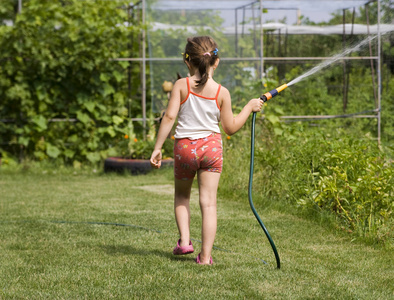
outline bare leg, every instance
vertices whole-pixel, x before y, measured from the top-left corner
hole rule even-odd
[[[193,179],[187,180],[183,180],[175,179],[175,191],[174,206],[175,216],[180,236],[180,247],[188,246],[190,241],[190,198],[191,190]]]
[[[198,170],[199,195],[199,199],[202,216],[202,246],[200,256],[200,260],[202,264],[209,264],[210,259],[213,246],[216,234],[217,224],[217,191],[220,178],[220,173],[211,172],[203,170]]]

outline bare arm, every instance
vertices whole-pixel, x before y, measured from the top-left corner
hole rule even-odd
[[[161,150],[164,143],[173,126],[180,108],[181,98],[181,87],[182,83],[179,79],[175,84],[173,88],[167,109],[163,118],[161,122],[156,141],[154,149],[151,156],[150,160],[152,167],[156,168],[160,168],[161,164],[162,156]]]
[[[234,117],[232,110],[231,101],[231,96],[229,92],[226,88],[222,88],[222,90],[219,96],[222,104],[221,107],[221,122],[223,130],[229,135],[236,133],[245,123],[252,112],[257,112],[261,110],[263,104],[262,100],[258,98],[252,99],[246,104],[242,110],[238,115]]]

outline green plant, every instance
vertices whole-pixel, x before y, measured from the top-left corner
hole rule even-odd
[[[373,146],[369,145],[365,141],[361,142],[349,140],[345,148],[342,142],[339,149],[339,147],[321,157],[319,162],[320,166],[319,171],[315,173],[314,182],[314,187],[308,193],[316,204],[322,209],[328,209],[336,214],[347,229],[359,231],[361,235],[369,238],[378,237],[381,239],[390,239],[390,233],[386,231],[383,235],[379,232],[382,228],[385,232],[385,225],[389,225],[394,209],[394,167],[392,162],[386,159],[380,154],[373,150]]]
[[[337,228],[347,231],[355,238],[360,238],[366,241],[382,243],[393,246],[394,174],[394,166],[389,151],[383,152],[377,146],[376,141],[370,140],[368,135],[359,141],[358,134],[346,129],[330,128],[326,122],[326,127],[312,128],[300,123],[285,124],[276,117],[273,107],[266,115],[266,119],[257,123],[255,157],[254,194],[263,195],[264,205],[284,205],[322,217],[327,216],[333,217]],[[224,173],[221,188],[222,192],[245,197],[249,165],[248,156],[250,149],[250,133],[247,125],[245,130],[239,133],[224,147],[225,169],[231,169],[234,175]],[[225,157],[232,157],[229,162]]]
[[[123,137],[127,123],[128,107],[133,108],[127,101],[126,83],[128,63],[111,60],[120,56],[128,56],[130,50],[127,45],[129,34],[140,31],[140,25],[136,24],[127,27],[122,25],[127,19],[127,14],[120,6],[128,1],[63,1],[59,2],[30,0],[24,3],[23,13],[17,15],[13,27],[0,26],[0,36],[2,64],[0,71],[0,118],[10,121],[6,123],[0,123],[0,142],[7,152],[26,158],[41,160],[60,160],[67,163],[78,164],[88,161],[95,164],[115,151],[110,145]],[[138,78],[138,69],[133,68],[131,75]],[[136,43],[132,52],[139,51]],[[139,80],[134,80],[133,84],[138,84]]]
[[[159,125],[154,119],[152,114],[147,121],[146,126],[149,129],[145,135],[141,132],[135,129],[139,124],[140,126],[139,122],[134,122],[130,119],[129,121],[123,137],[117,144],[114,148],[114,152],[113,156],[120,156],[125,158],[140,159],[150,159],[150,157],[155,145],[157,132]],[[163,154],[163,158],[168,158],[173,156],[173,142],[172,144],[173,136],[164,143],[162,152]]]
[[[325,131],[312,134],[305,132],[301,134],[294,140],[284,143],[285,151],[275,149],[279,155],[280,161],[274,181],[279,181],[286,191],[287,198],[291,203],[314,210],[327,211],[337,215],[339,227],[354,232],[355,236],[363,237],[370,240],[391,243],[392,237],[387,229],[393,226],[392,217],[394,206],[394,167],[392,162],[377,146],[375,141],[361,140],[348,136],[342,130],[332,136]],[[277,194],[283,196],[283,192]],[[303,139],[301,144],[299,138]],[[297,140],[297,144],[292,143]],[[267,155],[263,155],[268,159]]]

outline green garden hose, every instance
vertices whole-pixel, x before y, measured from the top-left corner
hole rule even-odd
[[[251,137],[251,150],[250,165],[249,186],[248,192],[249,202],[251,208],[256,218],[266,235],[274,252],[277,264],[277,268],[280,269],[280,259],[275,245],[269,233],[258,214],[254,206],[252,198],[252,185],[253,181],[254,161],[254,157],[255,135],[255,131],[256,111],[255,113],[254,111],[252,120]]]

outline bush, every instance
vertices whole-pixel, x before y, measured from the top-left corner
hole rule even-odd
[[[121,8],[121,1],[79,1],[75,0],[58,2],[32,0],[25,3],[22,13],[17,15],[14,26],[10,27],[0,26],[0,55],[1,59],[0,76],[0,118],[9,122],[0,122],[0,142],[8,152],[26,158],[41,160],[54,159],[72,163],[89,161],[94,163],[109,155],[117,153],[116,146],[127,132],[128,113],[134,106],[128,102],[126,77],[129,63],[110,61],[114,58],[130,55],[127,43],[131,32],[141,30],[137,25],[127,27],[122,24],[127,20],[127,13]],[[133,71],[135,91],[139,84],[138,68]],[[138,46],[136,42],[134,51],[138,53]]]
[[[393,216],[394,202],[394,162],[377,147],[377,142],[367,139],[353,138],[351,132],[342,129],[318,128],[309,128],[301,124],[287,126],[280,122],[275,122],[275,117],[268,117],[266,121],[258,123],[256,133],[255,168],[253,191],[258,196],[255,201],[257,205],[266,199],[265,204],[274,203],[322,214],[328,213],[334,216],[338,227],[366,240],[381,242],[388,244],[392,243],[394,228]],[[245,153],[249,153],[250,149],[249,129],[247,127],[233,143],[225,146],[225,168],[237,176],[225,173],[220,184],[223,195],[237,188],[236,194],[246,195],[249,160]]]
[[[394,192],[394,167],[392,162],[388,159],[377,149],[376,142],[361,141],[350,138],[342,139],[313,141],[314,147],[319,155],[308,172],[308,180],[304,186],[305,194],[296,195],[300,198],[295,199],[298,205],[316,208],[320,210],[327,210],[334,213],[343,227],[349,231],[354,231],[360,236],[368,238],[386,240],[390,239],[388,227],[393,226],[392,220]]]

